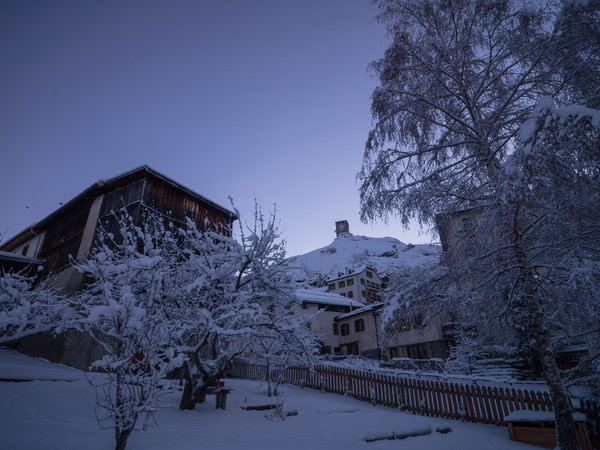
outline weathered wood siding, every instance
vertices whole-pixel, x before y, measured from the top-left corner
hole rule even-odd
[[[144,205],[158,212],[167,216],[171,219],[184,224],[187,218],[190,218],[201,228],[207,225],[211,228],[222,227],[228,224],[229,217],[225,217],[222,213],[208,203],[201,202],[183,192],[170,189],[167,184],[157,179],[150,178],[145,181],[147,181],[144,200]]]
[[[196,225],[201,228],[207,225],[214,229],[226,230],[230,217],[224,214],[209,204],[200,201],[196,198],[180,190],[174,189],[171,185],[153,177],[146,177],[121,186],[113,191],[106,194],[101,209],[98,224],[106,231],[113,234],[118,242],[119,238],[118,223],[113,214],[125,208],[136,224],[141,225],[146,214],[157,214],[167,217],[179,226],[184,225],[187,217],[195,221]]]
[[[69,265],[70,262],[69,255],[76,257],[78,252],[86,222],[89,213],[91,202],[87,202],[74,210],[63,216],[52,225],[47,228],[46,235],[39,257],[47,260],[42,275],[46,275],[50,273],[56,272]]]

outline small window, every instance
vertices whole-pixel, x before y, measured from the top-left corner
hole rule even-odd
[[[346,336],[349,335],[350,331],[349,330],[349,324],[345,323],[346,324],[342,324],[340,328],[340,333],[342,336]]]
[[[339,328],[337,323],[334,323],[333,326],[333,333],[334,335],[338,335],[339,333]]]
[[[366,274],[368,278],[373,278],[373,273],[369,271],[367,271]]]
[[[29,245],[26,245],[22,250],[22,254],[23,256],[27,256],[27,252],[29,248]]]
[[[303,302],[301,308],[302,309],[307,309],[307,304]]]
[[[364,331],[365,327],[364,323],[364,319],[359,319],[354,322],[355,333],[356,332],[360,332]]]
[[[347,297],[349,298],[353,298],[353,293],[354,292],[350,291],[347,293]]]
[[[361,292],[363,298],[366,297],[366,292],[367,291],[363,290]]]
[[[338,288],[342,288],[345,287],[345,281],[340,281],[338,284]]]
[[[360,280],[361,285],[365,285],[365,280],[366,279],[362,278]]]
[[[351,286],[355,283],[352,282],[355,280],[351,279],[348,279],[346,283],[347,283],[347,286]]]
[[[340,295],[344,296],[345,297],[346,297],[346,293],[340,293]]]
[[[330,283],[332,284],[329,284],[328,288],[330,291],[335,290],[335,283]]]
[[[338,355],[341,354],[341,348],[339,347],[334,347],[334,354]]]

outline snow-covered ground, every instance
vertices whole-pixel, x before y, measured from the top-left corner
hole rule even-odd
[[[292,450],[367,449],[373,450],[390,449],[462,449],[531,449],[531,446],[510,441],[507,428],[423,417],[375,406],[349,398],[286,385],[282,386],[283,413],[296,410],[298,414],[282,419],[273,419],[271,411],[244,411],[243,405],[264,405],[275,401],[266,396],[266,385],[255,381],[228,378],[226,385],[232,389],[227,401],[227,410],[215,410],[212,398],[192,411],[178,410],[179,393],[177,387],[164,395],[157,416],[157,424],[146,431],[135,431],[128,442],[129,449],[288,449]],[[8,350],[0,350],[0,379],[15,379],[20,374],[30,382],[0,382],[0,449],[57,449],[109,449],[114,447],[113,432],[98,427],[94,413],[95,394],[82,373],[66,367],[27,357]],[[368,443],[363,438],[400,434],[419,434],[430,430],[429,434],[397,440],[381,440]],[[435,429],[451,427],[450,433],[440,434]]]

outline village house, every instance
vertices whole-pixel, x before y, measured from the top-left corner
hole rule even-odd
[[[353,311],[340,315],[335,318],[335,323],[339,331],[339,346],[342,354],[357,355],[361,355],[375,359],[382,359],[384,356],[382,352],[381,331],[381,322],[379,316],[380,309],[383,307],[383,303],[375,303],[361,307]]]
[[[382,330],[381,311],[384,305],[382,299],[383,279],[371,265],[363,265],[355,269],[347,268],[336,277],[327,280],[327,293],[337,294],[360,303],[361,307],[332,317],[337,339],[336,343],[332,346],[334,354],[360,355],[376,359],[406,358],[415,359],[447,358],[449,351],[448,334],[444,333],[442,321],[433,320],[424,327],[419,326],[418,317],[405,317],[395,336],[384,336]],[[336,221],[336,234],[349,233],[348,221]]]
[[[344,273],[339,273],[337,278],[327,280],[328,292],[336,293],[364,304],[380,302],[381,298],[382,280],[376,271],[371,267],[365,265],[355,269],[346,269]]]
[[[393,336],[389,336],[384,339],[384,345],[387,359],[400,358],[420,359],[421,360],[434,358],[445,359],[448,357],[450,347],[449,336],[445,331],[444,325],[442,320],[438,318],[431,320],[426,326],[418,327],[414,321],[420,319],[407,317],[404,321],[402,329],[399,329]]]
[[[84,276],[71,266],[71,259],[84,262],[95,245],[97,232],[100,227],[118,236],[117,222],[114,213],[125,208],[136,225],[142,225],[146,213],[167,217],[175,224],[183,226],[188,218],[194,221],[199,228],[208,227],[226,232],[236,217],[233,212],[200,195],[153,169],[144,165],[111,178],[98,181],[57,210],[7,241],[0,246],[0,265],[5,269],[20,269],[27,265],[35,267],[39,276],[46,279],[68,295],[82,288],[85,281]],[[69,332],[54,338],[44,335],[31,336],[15,343],[15,348],[24,353],[35,356],[42,356],[54,362],[60,362],[84,369],[99,356],[100,349],[93,342],[89,336],[76,332]]]
[[[322,353],[327,354],[341,354],[342,350],[339,343],[339,331],[338,326],[335,322],[335,317],[361,308],[365,305],[344,297],[338,294],[326,292],[314,289],[299,289],[294,292],[301,303],[296,312],[298,315],[307,315],[315,317],[311,320],[311,331],[321,337]]]
[[[343,354],[363,355],[370,358],[390,360],[395,358],[424,359],[438,358],[445,359],[448,355],[448,341],[444,335],[440,321],[432,321],[427,326],[418,328],[410,325],[413,319],[409,318],[404,319],[403,327],[392,336],[386,336],[382,331],[382,325],[381,314],[384,303],[372,303],[350,312],[337,316],[335,322],[340,330],[339,345]]]

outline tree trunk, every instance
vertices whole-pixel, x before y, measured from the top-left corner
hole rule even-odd
[[[557,449],[562,450],[581,450],[577,438],[577,434],[568,394],[564,386],[551,344],[544,318],[543,304],[538,296],[542,294],[535,289],[536,284],[527,256],[527,250],[518,226],[519,207],[517,207],[513,216],[514,247],[516,260],[520,271],[520,278],[523,288],[523,297],[520,302],[521,310],[521,323],[527,330],[527,324],[531,327],[528,331],[532,333],[537,348],[532,349],[532,354],[537,353],[537,358],[544,371],[544,378],[549,387],[554,410],[557,436]]]
[[[181,398],[179,408],[183,410],[193,410],[197,401],[193,398],[194,384],[188,362],[186,361],[182,367],[182,376],[185,381],[184,387]]]
[[[196,403],[193,399],[193,385],[190,380],[186,379],[185,382],[184,388],[180,402],[179,408],[183,410],[193,410]]]
[[[557,365],[555,355],[551,352],[546,334],[543,331],[538,337],[538,344],[539,352],[542,356],[542,363],[544,370],[544,377],[549,387],[553,405],[555,417],[557,438],[557,448],[561,450],[580,450],[581,448],[577,439],[577,431],[573,418],[573,414],[568,394],[561,379],[560,371]]]
[[[117,428],[116,431],[116,443],[115,450],[124,450],[126,447],[127,442],[130,435],[132,431],[132,429],[124,429],[120,431],[119,432]]]
[[[268,357],[267,356],[266,369],[266,375],[268,386],[268,397],[271,397],[272,395],[271,380],[271,374],[270,365]]]
[[[183,372],[185,380],[185,384],[180,403],[179,408],[183,410],[194,410],[196,403],[202,403],[205,401],[208,388],[216,381],[220,378],[220,373],[209,378],[199,385],[195,387],[195,383],[192,377],[188,366],[185,362]]]

